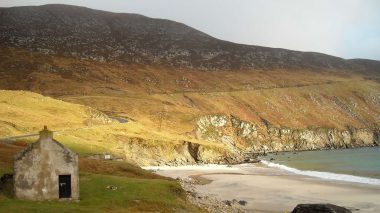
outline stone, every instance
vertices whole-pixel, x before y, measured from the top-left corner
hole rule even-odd
[[[247,203],[247,201],[241,200],[239,200],[238,203],[243,206],[245,206]]]
[[[344,129],[317,127],[312,127],[297,129],[284,126],[276,126],[265,120],[260,124],[242,120],[236,116],[217,114],[211,114],[209,115],[203,115],[197,119],[194,131],[197,138],[219,143],[224,144],[232,154],[238,154],[241,152],[246,152],[261,153],[265,156],[268,152],[290,151],[309,150],[331,149],[355,147],[364,147],[377,145],[379,140],[379,129],[372,127],[363,128],[361,129],[348,126]]]
[[[351,211],[343,207],[331,204],[299,204],[293,209],[292,213],[351,213]]]
[[[107,187],[106,185],[106,189],[111,190],[117,190],[117,187],[112,185],[108,185]]]
[[[225,201],[222,201],[225,205],[230,206],[232,206],[232,201],[228,200],[223,200]]]

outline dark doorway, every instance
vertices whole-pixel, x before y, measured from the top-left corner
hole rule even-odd
[[[71,198],[71,175],[59,175],[59,198]]]

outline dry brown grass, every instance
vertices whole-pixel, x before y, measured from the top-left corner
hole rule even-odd
[[[136,165],[129,163],[125,162],[109,161],[92,159],[85,157],[80,157],[79,162],[79,168],[81,172],[86,172],[96,174],[109,175],[113,175],[126,177],[133,178],[158,179],[162,179],[171,180],[170,178],[163,177],[142,169]],[[7,143],[0,143],[0,167],[5,170],[10,170],[13,165],[13,157],[18,153],[22,151],[28,144],[24,142],[20,141],[19,142]]]
[[[13,166],[13,157],[19,152],[27,146],[27,144],[23,142],[16,142],[13,144],[9,144],[0,142],[0,177],[5,173],[10,173]]]
[[[207,114],[230,114],[245,120],[260,124],[262,118],[277,126],[284,126],[294,128],[305,128],[313,126],[343,128],[347,126],[362,127],[378,123],[377,117],[380,113],[378,96],[380,89],[379,84],[371,81],[347,81],[336,83],[298,87],[280,88],[245,91],[202,93],[141,95],[137,97],[127,95],[120,97],[98,96],[62,97],[67,101],[91,105],[102,111],[110,111],[122,116],[130,117],[150,129],[159,130],[161,125],[161,131],[179,134],[186,134],[194,129],[195,122],[198,117]]]
[[[179,70],[162,67],[155,67],[106,63],[84,60],[79,60],[71,57],[49,56],[18,49],[5,47],[0,49],[0,84],[3,89],[25,89],[42,94],[55,96],[70,95],[106,95],[116,96],[121,95],[158,94],[192,92],[221,92],[242,91],[267,88],[276,88],[311,85],[345,81],[364,78],[359,74],[333,70],[284,70],[280,69],[274,70],[246,70],[240,71],[232,70],[228,71],[206,72],[194,70]]]
[[[11,136],[27,133],[34,133],[40,130],[45,125],[52,129],[61,130],[69,128],[71,129],[107,123],[107,121],[102,118],[108,118],[97,111],[85,106],[76,104],[69,103],[58,100],[27,91],[16,91],[0,90],[0,137]]]
[[[21,142],[15,142],[12,144],[4,143],[0,143],[0,163],[2,163],[5,165],[10,166],[13,162],[13,156],[15,155],[27,146],[27,143]]]
[[[184,140],[202,144],[209,144],[220,149],[224,149],[216,144],[195,139],[193,133],[196,121],[200,116],[208,114],[222,114],[233,115],[241,119],[255,123],[261,127],[263,118],[274,125],[294,128],[323,127],[345,128],[346,126],[363,127],[379,124],[380,105],[379,96],[380,87],[378,82],[369,80],[371,76],[340,70],[259,70],[204,72],[193,70],[176,70],[159,67],[135,66],[80,60],[68,57],[48,56],[19,49],[4,48],[0,49],[0,84],[2,88],[15,89],[26,89],[55,97],[64,101],[89,106],[111,115],[130,118],[129,124],[96,125],[84,130],[70,130],[56,135],[60,141],[80,152],[103,152],[109,150],[115,151],[120,138],[133,137],[143,138],[149,146],[158,141],[166,143],[170,146]],[[13,105],[15,112],[2,108],[2,117],[7,118],[0,125],[0,132],[19,133],[26,132],[24,128],[35,131],[40,129],[46,119],[57,129],[88,126],[83,124],[88,115],[78,112],[84,112],[80,106],[67,103],[60,108],[61,102],[54,101],[50,107],[57,107],[55,111],[42,107],[29,116],[23,116],[25,109],[31,103]],[[18,128],[13,128],[10,124],[16,123]],[[3,101],[1,106],[11,106]],[[18,66],[13,66],[17,60]]]

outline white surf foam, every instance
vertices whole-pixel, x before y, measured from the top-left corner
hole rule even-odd
[[[309,171],[305,170],[305,171],[294,168],[279,164],[270,162],[263,160],[261,160],[262,163],[270,167],[276,168],[297,174],[302,175],[314,177],[331,180],[342,181],[348,182],[361,183],[375,185],[380,185],[380,179],[356,176],[344,174],[339,174],[327,172],[311,171]]]
[[[227,165],[210,164],[207,164],[203,165],[195,165],[177,166],[150,166],[142,167],[143,169],[148,170],[152,170],[156,171],[161,170],[201,170],[199,171],[205,170],[209,171],[216,170],[239,170],[239,168],[227,166]]]

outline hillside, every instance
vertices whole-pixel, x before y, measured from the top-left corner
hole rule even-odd
[[[6,136],[19,135],[25,133],[35,133],[41,129],[45,125],[49,126],[50,128],[62,130],[69,129],[82,128],[86,126],[101,125],[116,123],[106,115],[89,107],[76,104],[67,103],[37,94],[25,91],[12,91],[0,90],[0,136]]]
[[[178,182],[172,179],[159,176],[155,174],[128,163],[96,160],[85,158],[80,158],[79,163],[80,171],[81,201],[69,203],[60,201],[52,201],[40,202],[21,200],[15,199],[12,195],[12,184],[0,182],[0,204],[1,212],[51,212],[53,208],[55,212],[155,212],[159,211],[170,212],[186,211],[189,212],[206,212],[187,201],[186,194]],[[27,144],[20,142],[13,144],[6,144],[0,143],[0,178],[3,174],[11,172],[13,156],[24,148]],[[107,186],[116,186],[117,190],[108,190]]]
[[[111,62],[122,62],[130,64],[157,65],[186,69],[207,70],[273,69],[279,68],[294,69],[342,69],[360,71],[380,71],[380,62],[373,61],[374,66],[351,60],[347,60],[319,53],[308,53],[288,50],[236,44],[216,39],[204,33],[180,23],[168,20],[154,19],[135,14],[113,13],[74,6],[64,5],[42,5],[44,6],[30,7],[0,8],[0,43],[8,46],[19,47],[48,54],[55,54]]]
[[[141,124],[132,121],[124,122],[119,122],[96,110],[82,105],[73,104],[43,96],[34,93],[22,91],[6,91],[2,90],[0,93],[0,101],[1,105],[0,112],[1,117],[0,132],[0,142],[10,142],[20,140],[28,142],[35,142],[37,136],[28,136],[39,132],[44,125],[55,131],[55,138],[65,145],[83,156],[86,156],[99,153],[111,153],[127,161],[144,165],[149,165],[181,163],[196,163],[196,161],[211,162],[223,161],[231,154],[223,145],[196,139],[193,137],[167,133],[144,128]],[[24,135],[28,137],[16,137]],[[192,147],[196,147],[193,151]]]
[[[239,161],[248,152],[260,153],[274,151],[371,146],[379,144],[380,104],[380,62],[362,59],[347,60],[319,53],[311,53],[236,44],[219,40],[177,22],[150,18],[134,14],[119,14],[66,5],[47,5],[36,7],[0,8],[0,88],[8,90],[28,90],[70,103],[83,105],[65,105],[52,111],[54,115],[61,118],[49,124],[49,109],[41,107],[28,117],[17,116],[11,111],[3,111],[6,118],[0,127],[5,135],[32,132],[47,123],[58,130],[83,125],[86,129],[68,130],[57,136],[66,144],[76,146],[83,153],[90,152],[95,146],[97,151],[110,151],[142,165],[155,164],[185,164],[201,162],[224,162]],[[84,106],[91,107],[94,113],[109,121],[107,125],[86,124],[86,120],[93,117],[89,112],[85,113]],[[17,105],[20,114],[33,103]],[[75,120],[65,116],[68,109],[72,110]],[[3,92],[4,105],[12,95]],[[32,119],[35,114],[43,115],[36,123]],[[118,123],[118,119],[128,120],[128,123]],[[56,101],[50,104],[58,106],[62,102]],[[10,124],[18,124],[17,129]]]

